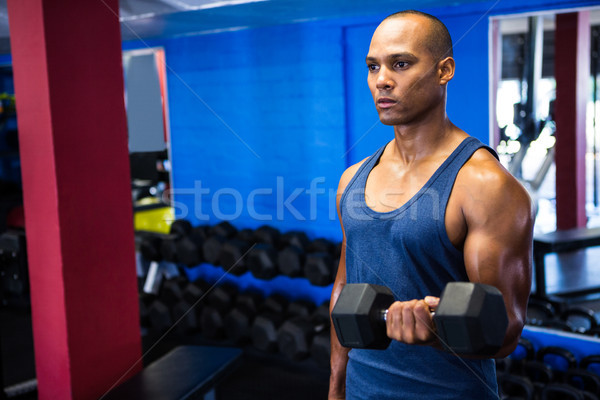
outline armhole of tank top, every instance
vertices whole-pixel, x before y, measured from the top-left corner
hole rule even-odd
[[[448,203],[457,179],[458,175],[460,171],[464,166],[473,156],[477,150],[481,149],[485,149],[491,153],[496,159],[499,159],[496,152],[490,147],[486,145],[481,142],[479,142],[469,155],[464,161],[456,172],[455,176],[449,189],[447,189],[447,197],[445,192],[444,195],[445,203],[443,206],[442,218],[440,218],[438,231],[442,239],[442,243],[451,251],[457,255],[463,255],[463,251],[456,248],[449,238],[445,222]]]
[[[349,182],[344,190],[340,199],[340,217],[342,217],[343,212],[343,208],[342,206],[349,191],[355,184],[357,179],[368,165],[372,162],[374,158],[379,157],[387,145],[387,143],[380,148],[373,154],[369,157],[361,164],[356,172]]]

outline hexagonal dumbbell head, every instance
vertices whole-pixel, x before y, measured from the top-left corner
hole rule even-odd
[[[508,319],[505,306],[501,292],[493,286],[478,283],[464,282],[449,282],[443,291],[439,305],[435,311],[434,320],[438,334],[444,345],[457,353],[464,354],[492,355],[498,351],[502,345],[508,324]]]
[[[342,346],[357,348],[382,349],[387,348],[391,340],[386,334],[385,324],[383,313],[394,301],[394,296],[390,289],[384,286],[360,283],[362,284],[346,284],[340,294],[331,314],[332,320],[339,340]]]

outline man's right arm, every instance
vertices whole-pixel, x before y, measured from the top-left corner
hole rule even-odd
[[[331,329],[331,353],[330,364],[331,370],[328,400],[341,399],[345,399],[346,364],[347,365],[349,349],[344,347],[340,344],[334,329]],[[363,161],[348,168],[343,174],[339,182],[336,200],[338,216],[340,222],[343,235],[342,247],[339,264],[331,296],[330,307],[330,313],[334,306],[343,287],[346,283],[346,266],[345,262],[346,256],[346,237],[340,211],[340,200],[348,184],[357,171]]]
[[[335,329],[331,329],[331,355],[330,364],[331,370],[328,400],[339,399],[345,399],[345,389],[346,367],[348,359],[348,355],[349,349],[344,347],[340,344],[336,334]],[[342,248],[339,265],[331,296],[330,307],[330,314],[342,289],[346,282],[345,259],[345,237],[342,243]],[[331,326],[333,327],[333,322]]]

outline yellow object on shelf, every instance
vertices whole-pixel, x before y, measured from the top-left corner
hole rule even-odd
[[[134,227],[135,231],[147,231],[166,234],[170,233],[170,227],[174,219],[174,212],[172,208],[168,206],[161,206],[157,205],[157,207],[146,206],[138,207],[138,210],[134,210]]]

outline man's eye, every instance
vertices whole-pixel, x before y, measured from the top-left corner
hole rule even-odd
[[[367,66],[369,71],[377,71],[379,67],[375,64],[368,64]]]
[[[395,67],[400,69],[408,67],[408,63],[407,62],[399,61],[395,63]]]

